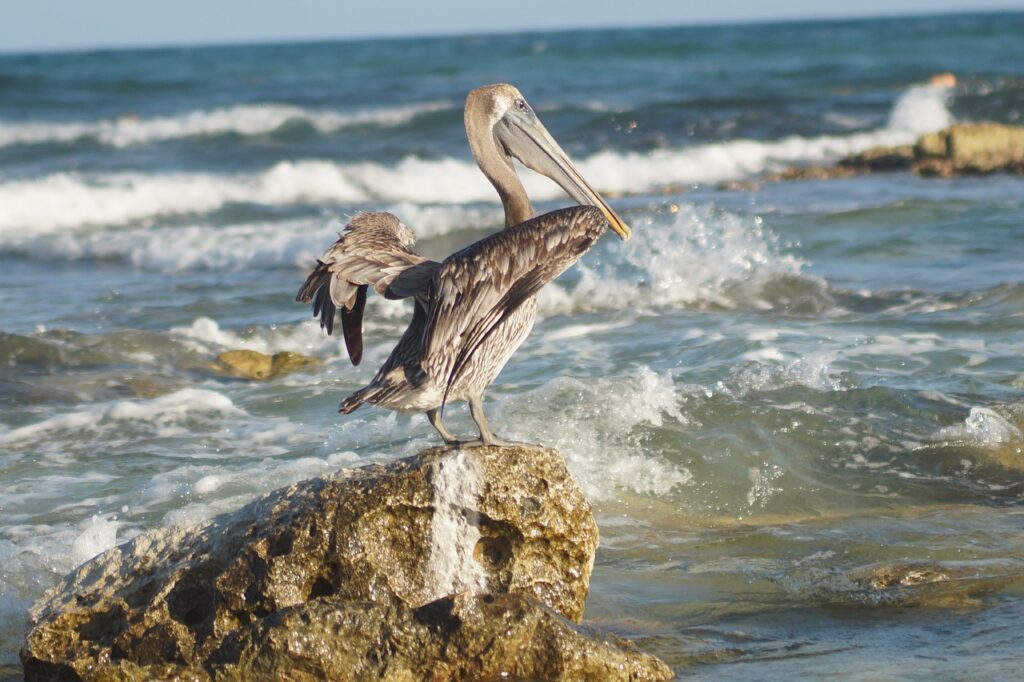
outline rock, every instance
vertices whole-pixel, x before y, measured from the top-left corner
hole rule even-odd
[[[900,563],[876,565],[866,569],[860,569],[851,574],[851,579],[856,583],[864,587],[876,590],[884,590],[896,587],[907,587],[931,583],[942,582],[951,580],[950,572],[941,565],[933,562],[906,562]]]
[[[846,574],[849,580],[864,591],[860,602],[874,606],[891,606],[964,609],[982,606],[981,596],[1001,589],[1010,584],[1021,581],[1019,567],[1001,566],[990,562],[986,565],[946,564],[930,561],[906,561],[878,564],[853,570]]]
[[[238,378],[264,380],[274,378],[320,362],[318,359],[286,351],[277,353],[272,356],[252,350],[234,350],[224,352],[217,356],[214,368],[218,372],[228,374]]]
[[[916,164],[915,169],[923,175],[948,176],[971,174],[989,174],[997,172],[1024,173],[1024,127],[984,122],[955,125],[943,131],[922,137],[915,147]]]
[[[444,598],[412,610],[400,602],[374,603],[347,602],[340,608],[333,602],[318,601],[283,610],[256,627],[246,629],[240,637],[227,641],[210,666],[216,675],[226,665],[231,665],[231,679],[434,680],[536,679],[541,680],[670,680],[673,672],[657,659],[640,652],[626,640],[596,638],[526,594],[467,594]],[[310,647],[310,642],[345,641],[345,647]]]
[[[759,191],[761,187],[761,182],[757,180],[751,180],[740,180],[724,181],[718,184],[718,189],[722,191]]]
[[[861,153],[847,157],[839,162],[839,166],[852,169],[857,169],[863,172],[876,172],[910,170],[915,160],[915,148],[911,145],[902,145],[894,147],[877,147]]]
[[[667,667],[619,642],[593,640],[565,620],[580,621],[599,536],[590,507],[556,451],[516,446],[462,451],[428,450],[413,458],[309,480],[277,491],[234,512],[193,527],[171,527],[148,532],[79,566],[29,611],[34,626],[21,653],[26,679],[170,679],[270,679],[287,670],[289,679],[420,679],[457,680],[496,676],[507,668],[517,676],[547,679],[670,679]]]
[[[761,178],[765,181],[771,182],[801,180],[822,180],[851,177],[866,172],[862,169],[838,165],[836,166],[799,166],[768,174]]]
[[[920,160],[931,157],[938,158],[946,158],[947,153],[948,129],[927,134],[920,137],[914,147],[914,159]]]
[[[843,158],[834,166],[799,166],[764,175],[761,181],[776,181],[843,178],[865,173],[905,171],[911,170],[925,177],[950,177],[1002,172],[1024,174],[1024,127],[987,122],[955,124],[945,130],[921,136],[914,145],[875,148]]]

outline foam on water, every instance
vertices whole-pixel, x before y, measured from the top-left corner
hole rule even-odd
[[[241,413],[229,398],[214,391],[195,388],[186,388],[153,399],[141,401],[120,401],[56,415],[35,423],[0,432],[0,444],[8,448],[27,448],[40,449],[46,444],[50,445],[58,433],[71,434],[77,441],[85,432],[99,432],[126,423],[146,423],[155,434],[165,436],[186,434],[182,423],[193,414],[226,414]]]
[[[452,102],[436,101],[409,105],[368,110],[348,111],[313,110],[297,106],[276,103],[248,104],[186,112],[178,115],[140,119],[131,115],[94,121],[41,122],[0,122],[0,146],[64,143],[90,139],[109,146],[120,147],[185,138],[231,134],[249,136],[270,134],[289,123],[304,123],[323,133],[359,126],[395,127],[408,123],[420,114],[442,110],[453,107]]]
[[[608,248],[598,263],[593,255],[586,257],[577,267],[579,278],[574,285],[551,284],[539,294],[540,312],[545,315],[568,313],[573,311],[698,305],[731,308],[743,305],[769,309],[773,304],[765,298],[765,285],[779,276],[798,276],[803,266],[801,259],[781,252],[777,238],[757,216],[741,216],[706,205],[672,204],[673,213],[655,216],[646,215],[634,221],[634,227],[644,237]]]
[[[771,391],[790,386],[803,386],[818,391],[836,391],[845,389],[843,383],[830,370],[839,353],[834,350],[808,354],[795,358],[789,357],[776,347],[769,347],[753,352],[747,352],[742,356],[747,362],[734,369],[727,380],[717,382],[711,390],[716,393],[720,392],[735,398],[741,398],[753,392]]]
[[[72,261],[87,260],[121,260],[141,269],[174,272],[203,270],[218,271],[240,271],[249,268],[284,267],[288,266],[309,267],[338,236],[348,218],[344,216],[336,218],[321,217],[271,222],[242,223],[219,226],[209,224],[157,227],[125,227],[103,230],[77,230],[38,234],[17,231],[0,235],[0,253],[25,254],[40,260]],[[403,202],[380,207],[395,214],[423,240],[464,229],[497,228],[503,224],[502,212],[497,207],[477,208],[466,206],[424,206]]]
[[[353,204],[371,202],[454,203],[495,202],[495,192],[472,161],[451,158],[432,160],[408,157],[392,167],[370,162],[339,164],[324,160],[282,161],[260,172],[231,175],[200,173],[150,174],[129,173],[107,174],[56,173],[36,179],[16,180],[0,184],[0,238],[11,233],[49,233],[91,225],[117,225],[164,216],[207,213],[234,202],[273,205],[310,204]],[[818,163],[878,146],[910,143],[941,121],[947,90],[932,87],[910,89],[897,103],[888,128],[845,136],[792,137],[776,141],[737,140],[681,149],[663,149],[644,154],[601,151],[579,161],[580,172],[597,188],[606,192],[647,193],[666,187],[738,178],[793,163]],[[563,192],[550,180],[530,172],[522,177],[530,196],[538,200],[559,199]],[[50,201],[52,196],[61,196],[61,202]]]
[[[226,350],[244,349],[269,354],[285,351],[303,354],[315,354],[322,357],[347,357],[342,338],[327,335],[315,321],[311,320],[292,325],[275,325],[251,329],[241,333],[222,328],[218,322],[210,318],[201,317],[195,319],[190,326],[174,327],[169,331],[175,338],[191,349],[201,353],[216,353]],[[368,307],[366,328],[372,331],[380,320],[403,319],[411,315],[406,304],[375,297]]]
[[[609,499],[619,490],[627,490],[642,494],[659,496],[691,481],[692,475],[687,469],[671,464],[645,446],[645,432],[652,428],[673,428],[686,423],[672,379],[643,366],[630,376],[592,380],[558,377],[532,391],[507,397],[500,403],[497,415],[501,422],[523,429],[510,435],[524,440],[537,439],[563,453],[587,496],[593,499]]]
[[[75,563],[80,564],[115,546],[117,530],[119,524],[116,520],[106,519],[99,515],[94,515],[84,523],[84,529],[73,541],[71,550]]]
[[[948,442],[989,446],[1024,440],[1024,433],[1015,425],[991,408],[981,407],[972,407],[969,414],[964,423],[943,428],[934,434],[933,440]]]

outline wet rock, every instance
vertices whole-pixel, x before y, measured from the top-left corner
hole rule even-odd
[[[194,527],[171,527],[146,533],[85,563],[49,592],[29,612],[34,626],[21,653],[27,679],[164,679],[168,678],[271,679],[288,670],[290,679],[479,679],[510,671],[515,676],[548,679],[669,679],[667,667],[615,640],[593,639],[567,621],[581,620],[598,537],[590,507],[556,451],[517,446],[460,451],[428,450],[413,458],[306,481],[275,492],[238,510]]]
[[[981,597],[1022,579],[1018,567],[1009,568],[992,564],[984,567],[967,564],[947,564],[925,561],[907,561],[873,565],[851,571],[847,577],[855,585],[864,590],[863,602],[876,606],[904,606],[959,609],[981,607]]]
[[[1024,175],[1024,127],[994,123],[980,122],[954,125],[944,130],[921,136],[914,145],[904,145],[874,148],[842,159],[834,166],[801,166],[763,175],[762,181],[814,180],[844,178],[867,173],[913,171],[925,177],[952,177],[964,175],[979,175],[1003,172]],[[743,189],[742,183],[734,187],[724,185],[724,189]]]
[[[894,147],[882,147],[874,148],[853,156],[847,157],[839,162],[839,167],[868,172],[902,171],[911,169],[915,160],[915,148],[911,145],[902,145]]]
[[[320,363],[318,359],[286,351],[277,353],[271,356],[254,350],[233,350],[224,352],[217,356],[214,368],[218,372],[239,378],[261,380],[270,379],[290,373],[302,368]]]
[[[921,136],[914,146],[882,147],[843,159],[839,165],[876,172],[911,170],[925,176],[952,177],[962,175],[989,174],[999,172],[1024,173],[1024,127],[984,122],[955,125],[941,131]]]
[[[554,612],[532,597],[522,594],[466,594],[444,598],[412,610],[400,602],[380,603],[347,602],[340,609],[333,602],[319,601],[285,610],[227,643],[210,667],[216,676],[229,665],[231,679],[438,680],[531,679],[542,680],[667,680],[673,677],[671,670],[655,658],[639,652],[630,642],[613,637],[598,637]],[[310,642],[344,640],[345,647],[310,647]]]
[[[972,123],[956,125],[937,133],[922,136],[915,147],[916,162],[914,168],[923,175],[950,177],[956,175],[989,174],[999,172],[1024,173],[1024,126],[1015,126],[993,123]]]
[[[761,182],[757,180],[751,180],[740,180],[724,181],[718,184],[718,189],[722,191],[744,191],[748,192],[759,191],[761,187]]]
[[[836,166],[799,166],[766,175],[764,180],[769,182],[803,180],[822,180],[851,177],[859,174],[863,171],[855,168],[838,165]]]

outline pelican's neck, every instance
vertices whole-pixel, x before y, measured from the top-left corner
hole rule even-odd
[[[499,147],[494,135],[492,113],[484,104],[484,100],[470,96],[467,100],[465,111],[465,121],[467,136],[472,153],[479,167],[498,192],[505,210],[505,226],[509,227],[533,218],[533,210],[525,190],[513,167],[511,160]]]

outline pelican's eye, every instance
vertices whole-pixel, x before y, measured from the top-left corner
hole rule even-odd
[[[518,110],[525,112],[529,110],[529,107],[524,98],[519,98],[515,101],[515,105]]]

